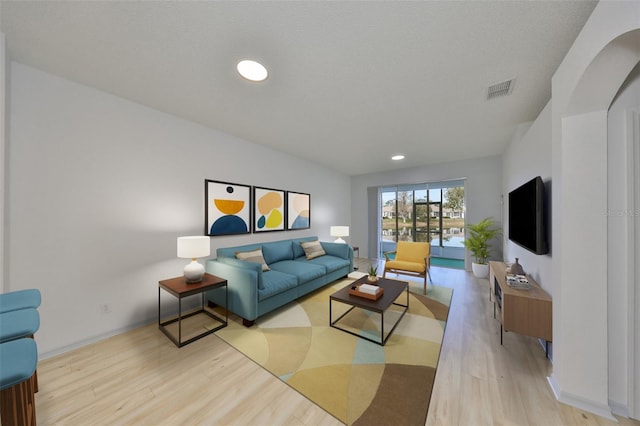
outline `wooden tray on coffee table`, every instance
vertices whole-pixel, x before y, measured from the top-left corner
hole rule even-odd
[[[375,295],[373,294],[366,293],[358,291],[359,285],[354,289],[350,288],[349,290],[349,294],[352,295],[372,300],[376,300],[380,298],[384,293],[384,288],[378,286],[379,290]]]

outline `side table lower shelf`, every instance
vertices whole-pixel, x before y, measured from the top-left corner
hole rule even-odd
[[[160,330],[178,347],[184,346],[228,326],[228,311],[226,308],[228,305],[228,293],[227,280],[210,274],[206,274],[202,282],[190,284],[186,283],[184,277],[178,277],[166,280],[160,281],[158,289],[158,325]],[[186,340],[182,341],[182,321],[197,315],[205,315],[214,320],[217,325],[206,330]],[[225,316],[223,317],[209,310],[205,309],[205,292],[217,289],[224,288],[225,296]],[[178,316],[164,321],[162,320],[161,307],[161,289],[169,293],[178,298]],[[197,295],[201,295],[200,308],[185,314],[182,313],[182,299],[189,296]],[[177,322],[177,339],[166,327]]]

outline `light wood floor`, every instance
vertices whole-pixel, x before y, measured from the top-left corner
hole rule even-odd
[[[337,425],[341,423],[212,334],[178,350],[158,329],[156,324],[152,324],[40,362],[38,368],[40,390],[36,397],[37,420],[40,425],[112,425],[116,424],[149,425]],[[539,344],[533,339],[507,332],[504,337],[504,347],[499,344],[499,323],[493,319],[486,280],[477,280],[462,271],[433,267],[432,272],[434,283],[454,288],[454,295],[426,425],[614,425],[609,420],[557,403],[545,379],[551,373],[551,366]],[[640,425],[628,419],[619,419],[620,425]],[[366,269],[367,261],[363,259],[361,266]]]

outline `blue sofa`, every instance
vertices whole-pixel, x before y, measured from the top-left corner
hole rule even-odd
[[[317,236],[216,249],[218,258],[206,261],[206,272],[226,279],[228,283],[228,309],[242,318],[245,326],[251,326],[257,318],[331,282],[348,275],[353,269],[353,248],[346,244],[321,242],[325,255],[308,260],[300,243],[318,240]],[[261,264],[237,259],[236,252],[246,252],[261,249],[264,259],[270,270],[264,272]],[[207,292],[206,296],[210,304],[225,306],[224,288]]]

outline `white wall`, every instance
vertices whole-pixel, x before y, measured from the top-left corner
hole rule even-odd
[[[49,355],[157,319],[157,281],[181,274],[185,261],[176,257],[176,237],[184,235],[202,235],[204,226],[204,179],[211,179],[311,193],[311,230],[306,230],[211,238],[212,254],[221,246],[312,235],[329,240],[329,226],[336,223],[349,224],[350,182],[349,177],[301,160],[17,63],[11,63],[8,150],[9,290],[37,287],[42,291],[41,326],[37,336],[40,354]],[[112,313],[100,313],[100,304],[110,304]],[[169,296],[163,303],[171,306],[175,301]]]
[[[503,178],[502,189],[504,196],[504,260],[511,263],[517,258],[527,274],[533,277],[548,293],[552,293],[552,278],[551,249],[548,255],[537,255],[508,240],[508,213],[509,209],[508,198],[509,192],[536,176],[541,176],[544,182],[546,191],[552,190],[553,184],[551,169],[551,103],[549,102],[537,118],[533,124],[528,123],[522,133],[517,133],[503,154],[502,162]],[[551,202],[551,193],[546,193],[547,201]],[[550,230],[554,229],[553,224],[549,222]]]
[[[607,291],[608,283],[607,264],[609,259],[619,253],[605,250],[608,241],[607,226],[607,112],[617,90],[638,60],[638,42],[630,32],[640,27],[640,2],[605,1],[599,3],[553,77],[552,82],[552,168],[553,184],[552,203],[553,245],[554,261],[552,265],[554,330],[554,370],[550,380],[558,400],[610,418],[609,393],[608,356],[612,349],[608,348],[608,334]],[[632,35],[629,39],[622,35]]]
[[[633,317],[634,307],[632,303],[634,299],[634,270],[628,266],[638,263],[635,257],[633,221],[637,213],[631,202],[633,198],[631,180],[633,175],[632,152],[629,146],[632,136],[629,121],[633,119],[632,112],[640,113],[640,67],[636,67],[634,73],[629,76],[625,85],[620,91],[610,108],[608,117],[607,172],[607,181],[608,205],[607,209],[608,231],[608,266],[607,270],[608,292],[608,328],[609,348],[615,349],[609,351],[609,402],[615,412],[626,415],[630,404],[628,392],[629,382],[632,373],[629,369],[630,355],[629,342],[627,338],[630,329],[628,320]]]
[[[502,219],[501,215],[502,209],[501,202],[502,185],[501,156],[491,156],[482,158],[403,169],[387,172],[355,176],[351,178],[351,193],[352,197],[351,212],[351,221],[353,230],[351,240],[354,245],[359,245],[362,251],[361,256],[369,256],[367,248],[367,221],[375,218],[368,218],[366,214],[367,208],[367,188],[391,185],[433,182],[466,178],[465,187],[466,223],[474,223],[491,215],[501,227]],[[497,247],[491,258],[502,259],[501,247]],[[470,260],[467,253],[466,263],[470,269]],[[370,255],[375,256],[375,252]]]
[[[5,209],[6,204],[5,197],[6,193],[5,182],[5,159],[6,145],[5,141],[6,131],[6,117],[5,113],[6,101],[6,84],[7,86],[6,74],[5,33],[0,32],[0,293],[5,291],[6,272],[5,263]]]

